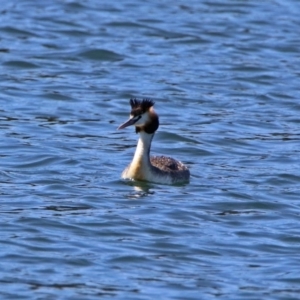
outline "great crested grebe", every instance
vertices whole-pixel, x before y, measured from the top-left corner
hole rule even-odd
[[[122,178],[125,179],[143,180],[165,184],[184,183],[189,181],[190,173],[187,167],[181,162],[169,157],[161,156],[150,157],[150,153],[151,143],[154,135],[159,126],[159,118],[153,108],[154,102],[148,99],[144,99],[141,101],[135,99],[131,99],[130,102],[131,108],[130,119],[118,127],[118,130],[133,125],[135,126],[136,133],[139,133],[139,138],[136,150],[132,161],[122,174]]]

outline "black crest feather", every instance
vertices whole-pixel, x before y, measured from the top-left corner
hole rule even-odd
[[[132,109],[131,114],[133,115],[137,115],[145,113],[148,110],[156,103],[153,100],[149,99],[138,100],[136,99],[130,99],[130,104]]]

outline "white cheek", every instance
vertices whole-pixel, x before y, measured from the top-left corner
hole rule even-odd
[[[143,114],[139,120],[134,124],[137,125],[143,125],[148,122],[148,118],[149,119],[147,114]]]

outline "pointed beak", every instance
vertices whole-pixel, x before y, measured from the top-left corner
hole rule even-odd
[[[134,118],[131,118],[124,123],[120,125],[117,129],[118,130],[123,129],[134,124],[136,121]]]

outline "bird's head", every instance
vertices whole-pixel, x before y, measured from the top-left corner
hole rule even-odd
[[[154,104],[153,100],[147,99],[140,100],[134,99],[130,99],[131,110],[130,117],[127,121],[119,126],[118,130],[129,126],[134,125],[137,133],[143,131],[149,134],[153,134],[157,130],[159,126],[159,121],[158,117],[153,108]]]

